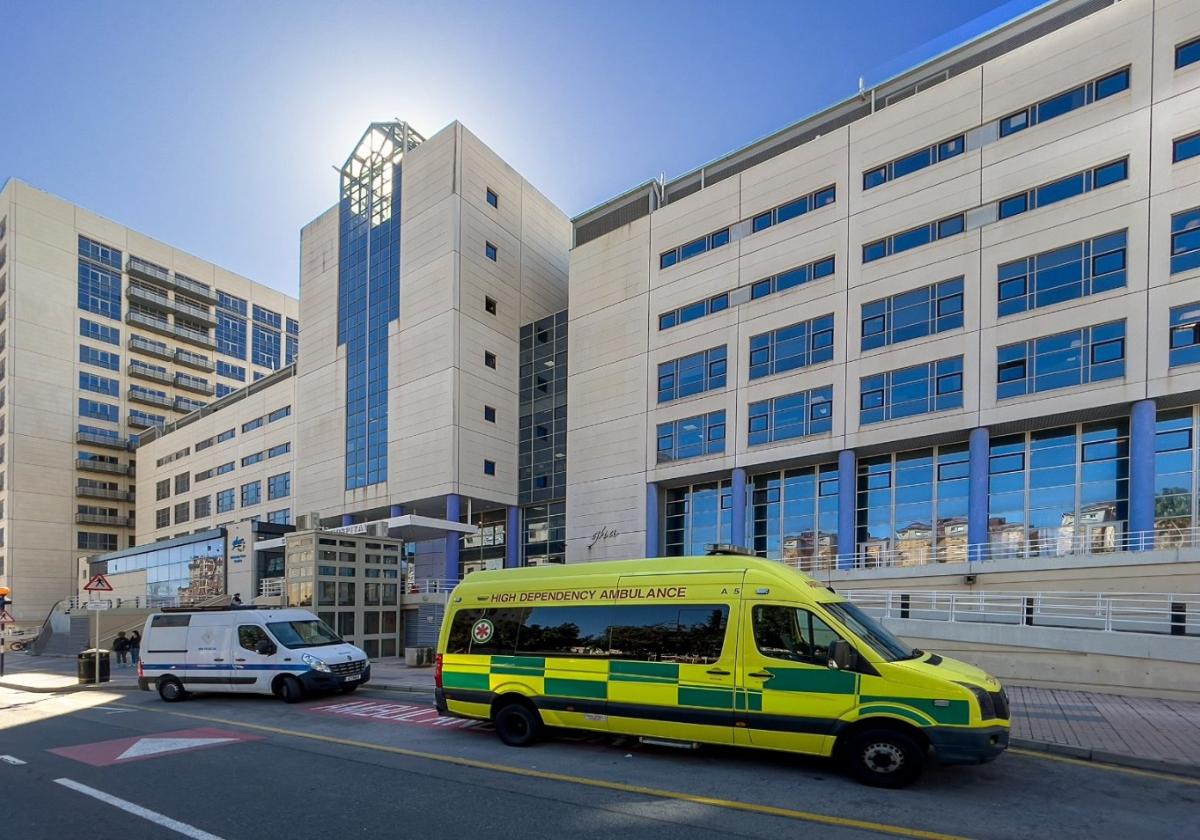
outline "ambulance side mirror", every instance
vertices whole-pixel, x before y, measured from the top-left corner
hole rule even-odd
[[[854,670],[858,664],[858,654],[848,641],[839,639],[829,644],[828,657],[828,667],[835,670]]]

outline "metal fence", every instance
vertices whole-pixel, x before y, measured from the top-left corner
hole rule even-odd
[[[930,620],[963,623],[977,623],[1187,636],[1200,635],[1200,594],[973,591],[969,592],[872,590],[857,590],[842,593],[867,612],[879,618]]]

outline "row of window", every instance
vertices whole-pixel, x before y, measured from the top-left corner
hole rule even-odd
[[[264,450],[242,457],[241,462],[242,467],[249,466],[267,459],[281,456],[290,452],[290,442],[285,442]]]
[[[751,232],[758,232],[836,202],[836,187],[831,185],[815,191],[811,194],[794,199],[755,216],[750,220]],[[728,244],[730,240],[730,227],[725,227],[660,254],[660,269],[665,269],[678,263]]]
[[[1127,67],[1053,96],[1004,117],[999,122],[999,135],[1005,137],[1128,89],[1130,84],[1130,69]],[[955,136],[902,156],[885,164],[863,172],[863,189],[868,190],[958,156],[965,151],[966,134],[959,134]]]
[[[216,443],[220,443],[235,438],[235,429],[231,428],[225,431],[197,442],[195,446],[196,453],[202,451],[212,446]]]
[[[1005,219],[1123,181],[1128,178],[1128,157],[1078,172],[1000,200],[998,205],[999,219]]]
[[[267,423],[273,422],[290,416],[292,406],[288,405],[272,411],[265,415],[260,416],[242,424],[241,431],[245,433],[261,427]]]

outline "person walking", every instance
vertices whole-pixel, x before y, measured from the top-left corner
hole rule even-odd
[[[134,629],[129,636],[130,654],[130,660],[131,664],[136,666],[139,662],[140,654],[141,636],[140,631]]]
[[[119,631],[113,642],[113,650],[116,654],[118,666],[127,664],[127,658],[130,647],[129,639],[125,636],[125,631]]]
[[[231,605],[236,607],[244,605],[241,598],[240,593],[234,593],[232,598]]]

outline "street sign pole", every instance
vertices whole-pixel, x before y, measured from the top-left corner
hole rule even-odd
[[[97,685],[100,683],[100,675],[99,628],[99,610],[93,610],[94,646],[94,664],[93,683]]]

